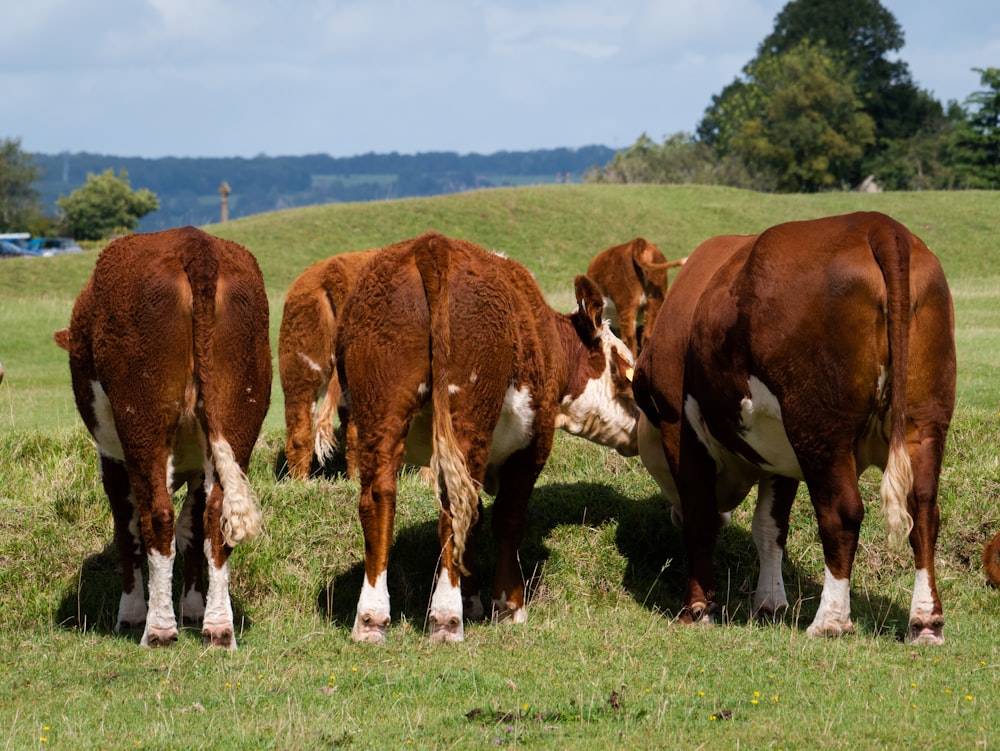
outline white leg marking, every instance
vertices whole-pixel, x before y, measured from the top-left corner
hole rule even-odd
[[[833,576],[827,567],[824,567],[825,575],[820,604],[817,614],[813,622],[807,629],[807,635],[812,637],[827,636],[837,636],[853,630],[853,625],[850,618],[850,588],[848,579],[838,579]]]
[[[769,477],[759,483],[759,498],[752,522],[752,536],[758,552],[760,567],[759,576],[753,603],[753,614],[774,614],[788,606],[781,568],[784,549],[777,542],[780,531],[772,515],[774,496],[774,481]]]
[[[202,627],[203,634],[234,651],[237,647],[234,630],[232,606],[229,593],[230,573],[228,561],[217,567],[211,555],[212,550],[211,541],[207,540],[204,543],[204,554],[207,560],[208,578],[208,587]]]
[[[356,641],[362,641],[376,643],[381,643],[385,641],[386,635],[390,620],[390,603],[387,585],[387,575],[384,570],[377,578],[374,587],[369,582],[365,575],[357,608],[356,620],[352,629],[352,638]]]
[[[137,567],[133,575],[133,586],[130,595],[123,592],[121,596],[116,627],[116,631],[120,631],[124,627],[136,626],[145,622],[146,618],[146,602],[141,568]]]
[[[933,618],[934,602],[930,584],[929,572],[925,569],[917,569],[909,616],[910,623],[923,624],[917,626],[916,631],[908,629],[908,643],[920,645],[940,645],[944,643],[943,637],[940,633],[940,628],[936,629],[930,625]]]
[[[464,641],[463,607],[460,587],[451,584],[448,568],[442,568],[432,597],[430,611],[430,639],[431,643],[454,642]]]
[[[149,646],[153,643],[168,643],[176,639],[177,631],[176,621],[173,608],[171,584],[174,558],[173,541],[171,541],[171,553],[164,555],[155,550],[148,552],[149,576],[149,602],[145,629],[141,642],[142,646]]]
[[[527,620],[527,612],[525,606],[511,610],[511,604],[508,600],[506,592],[503,592],[499,598],[493,599],[492,604],[498,620],[505,621],[510,621],[516,624],[524,624]]]
[[[915,582],[911,603],[910,612],[910,619],[914,618],[929,619],[933,612],[934,603],[929,582],[929,572],[925,569],[916,569]]]

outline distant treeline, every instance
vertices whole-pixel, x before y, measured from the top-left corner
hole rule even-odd
[[[606,165],[617,152],[601,145],[572,149],[566,148],[516,152],[501,151],[490,155],[431,152],[412,155],[370,153],[358,156],[337,158],[321,154],[294,157],[214,158],[146,158],[110,156],[86,153],[31,154],[43,177],[37,185],[46,212],[55,215],[55,200],[74,191],[86,182],[88,174],[126,170],[132,189],[147,188],[158,196],[160,210],[143,218],[140,230],[150,231],[189,224],[198,226],[220,220],[220,186],[224,182],[230,187],[229,216],[233,218],[286,208],[335,202],[355,202],[454,193],[478,188],[579,181],[588,168]]]

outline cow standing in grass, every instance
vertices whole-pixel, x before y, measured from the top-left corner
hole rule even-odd
[[[551,310],[530,273],[522,265],[467,242],[431,233],[381,250],[363,270],[340,318],[336,365],[352,411],[347,446],[356,450],[361,490],[359,509],[365,540],[365,573],[352,636],[361,641],[384,642],[390,618],[386,572],[393,533],[398,471],[403,461],[430,466],[440,506],[439,535],[441,550],[439,575],[430,606],[430,641],[458,641],[464,638],[463,617],[482,616],[474,542],[482,508],[480,488],[497,497],[492,511],[497,560],[491,598],[497,616],[522,623],[526,618],[524,583],[517,555],[525,528],[528,499],[552,448],[556,427],[633,456],[636,452],[637,411],[630,388],[632,355],[603,323],[601,294],[586,276],[576,277],[577,311],[567,316]]]
[[[286,428],[286,459],[289,472],[295,478],[305,480],[309,475],[314,453],[320,465],[329,459],[335,450],[334,421],[341,392],[335,368],[335,341],[341,308],[358,274],[375,251],[362,251],[334,256],[313,264],[297,277],[286,295],[278,342],[279,372],[283,391]]]
[[[799,482],[805,481],[817,517],[825,564],[822,596],[808,635],[837,635],[851,630],[849,582],[865,509],[856,480],[868,465],[883,468],[882,502],[890,537],[910,539],[916,571],[906,640],[918,644],[941,644],[944,620],[936,586],[934,559],[939,522],[938,479],[955,397],[956,367],[952,299],[940,264],[924,243],[898,222],[875,212],[778,225],[760,235],[716,237],[698,246],[676,278],[636,366],[634,392],[644,415],[640,422],[640,455],[673,507],[674,520],[682,526],[689,565],[682,620],[710,620],[714,606],[713,550],[719,526],[757,483],[758,500],[751,531],[760,557],[760,573],[753,604],[754,612],[775,612],[787,606],[781,568],[791,506]]]
[[[144,626],[141,642],[145,647],[171,645],[179,635],[172,597],[172,568],[178,547],[184,560],[184,583],[179,612],[184,621],[201,622],[205,643],[235,650],[236,642],[229,590],[229,557],[235,545],[258,534],[261,516],[245,472],[269,404],[271,377],[267,298],[258,263],[245,248],[190,227],[116,239],[100,254],[91,277],[74,305],[69,328],[56,332],[56,341],[68,351],[75,400],[83,420],[97,443],[103,484],[110,502],[124,583],[115,628]],[[172,493],[186,484],[187,494],[175,528]],[[149,601],[144,597],[142,563],[149,562]]]
[[[627,243],[609,248],[597,254],[589,264],[587,274],[599,287],[605,299],[605,313],[633,354],[637,356],[645,338],[652,329],[663,302],[669,283],[669,270],[682,266],[684,259],[668,261],[657,246],[638,236]]]

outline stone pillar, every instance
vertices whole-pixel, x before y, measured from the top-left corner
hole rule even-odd
[[[228,197],[232,191],[227,182],[223,181],[218,189],[221,199],[221,215],[220,222],[224,223],[228,222],[229,217],[228,206]]]

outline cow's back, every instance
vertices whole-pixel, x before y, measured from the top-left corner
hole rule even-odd
[[[392,384],[417,379],[429,388],[431,380],[429,343],[433,334],[427,297],[417,264],[415,247],[423,238],[386,247],[365,267],[344,307],[338,335],[338,365],[347,367],[346,377],[352,392],[352,403],[376,398],[376,392],[360,394],[359,389],[385,390],[384,399],[399,393]],[[501,374],[510,374],[521,353],[522,332],[531,320],[518,294],[503,274],[504,259],[487,253],[463,241],[448,238],[449,263],[446,282],[450,301],[449,371],[453,384],[477,383],[476,393],[481,393],[484,385],[492,392],[498,389],[501,397],[509,382]]]
[[[774,613],[788,606],[780,567],[792,504],[800,481],[805,481],[817,516],[825,563],[823,593],[808,635],[837,635],[851,631],[849,581],[865,507],[856,479],[871,464],[882,468],[881,504],[889,537],[910,539],[917,571],[906,637],[913,644],[941,644],[943,621],[934,575],[934,548],[938,527],[937,491],[945,438],[954,404],[955,358],[951,298],[939,263],[921,241],[898,222],[874,211],[779,225],[746,240],[715,238],[694,251],[666,298],[665,316],[638,362],[634,385],[647,421],[641,426],[640,452],[682,526],[690,560],[683,621],[711,617],[715,596],[711,551],[724,514],[741,502],[753,484],[758,483],[758,503],[751,529],[761,564],[753,611]]]

